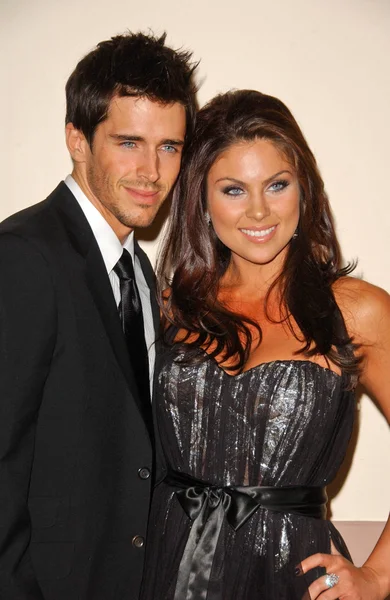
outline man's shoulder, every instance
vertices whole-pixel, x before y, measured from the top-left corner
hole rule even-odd
[[[42,201],[21,210],[11,215],[0,223],[0,235],[5,234],[24,235],[33,234],[35,230],[40,229],[52,218],[52,202],[55,197],[63,191],[64,184],[62,183],[47,197]]]
[[[66,207],[69,205],[73,208],[77,203],[74,199],[72,194],[64,182],[61,182],[49,196],[44,200],[21,210],[13,214],[0,223],[0,238],[23,238],[28,241],[38,243],[36,244],[44,243],[55,244],[60,236],[60,230],[64,228],[65,222]]]
[[[67,189],[64,183],[61,183],[45,200],[21,210],[10,216],[0,223],[0,250],[3,256],[16,255],[21,251],[23,255],[27,259],[30,253],[38,253],[47,257],[53,256],[53,250],[61,243],[63,226],[61,217],[56,207],[58,205],[57,200],[61,201],[61,195],[65,192],[63,188]]]
[[[48,203],[47,199],[43,201],[12,214],[0,223],[0,235],[4,234],[27,235],[33,231],[39,224],[45,216],[48,210]]]

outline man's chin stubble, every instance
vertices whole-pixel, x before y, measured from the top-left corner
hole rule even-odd
[[[145,214],[145,215],[133,218],[130,216],[117,216],[118,220],[126,227],[133,229],[138,228],[147,228],[152,224],[156,217],[159,209],[150,215]],[[150,209],[150,206],[140,206],[140,208],[146,209]]]

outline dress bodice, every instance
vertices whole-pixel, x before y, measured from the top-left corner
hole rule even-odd
[[[229,375],[210,357],[193,365],[180,364],[182,354],[173,359],[172,349],[162,359],[157,389],[159,420],[163,438],[171,441],[165,447],[167,463],[197,478],[225,485],[257,485],[276,486],[299,485],[327,485],[335,475],[344,457],[352,429],[354,414],[354,397],[352,392],[344,390],[346,379],[342,376],[309,360],[284,360],[260,364],[238,375]]]

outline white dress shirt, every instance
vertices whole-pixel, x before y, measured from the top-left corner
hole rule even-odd
[[[134,247],[134,232],[131,232],[125,241],[122,245],[111,227],[94,205],[89,200],[72,176],[68,175],[65,180],[65,183],[72,193],[78,202],[92,230],[102,255],[107,271],[117,306],[119,306],[120,300],[120,284],[119,279],[113,269],[122,255],[124,248],[128,251],[132,257],[134,268],[136,281],[140,296],[142,306],[146,344],[148,351],[150,383],[151,393],[152,387],[155,357],[155,333],[151,305],[150,294],[150,290],[147,284],[138,258],[135,254]]]

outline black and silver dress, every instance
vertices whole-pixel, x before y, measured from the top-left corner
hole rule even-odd
[[[354,393],[345,389],[345,377],[308,360],[283,360],[260,364],[238,375],[228,375],[211,357],[193,366],[180,363],[181,356],[171,347],[162,359],[156,394],[158,425],[168,468],[174,475],[158,485],[153,498],[146,551],[146,562],[141,600],[301,600],[308,597],[307,586],[324,571],[316,570],[307,575],[296,575],[296,568],[304,558],[318,552],[330,552],[331,540],[339,552],[349,558],[349,553],[340,535],[329,521],[296,511],[270,508],[261,503],[244,507],[240,504],[243,496],[233,491],[243,486],[273,488],[299,487],[321,489],[333,480],[344,457],[353,426],[354,412]],[[185,484],[180,485],[180,473]],[[187,506],[182,499],[187,494]]]

